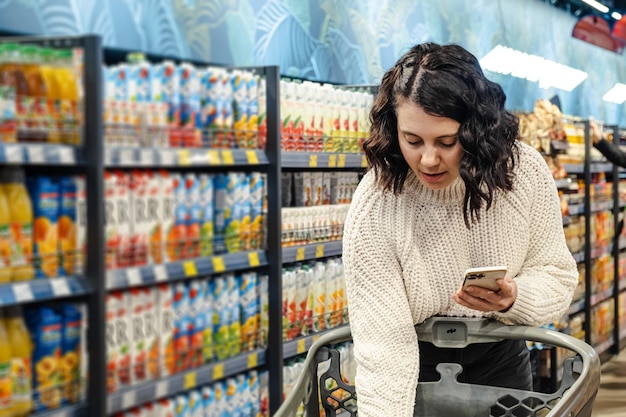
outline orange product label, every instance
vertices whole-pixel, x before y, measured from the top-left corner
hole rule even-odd
[[[0,410],[7,408],[11,406],[12,387],[11,374],[11,362],[0,362]]]
[[[11,266],[26,266],[30,261],[32,253],[32,222],[13,222],[11,225]]]

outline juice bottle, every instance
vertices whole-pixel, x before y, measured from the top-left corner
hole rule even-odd
[[[54,69],[54,75],[57,91],[55,92],[57,101],[57,106],[61,120],[62,127],[61,138],[61,142],[74,145],[78,145],[80,141],[78,106],[79,93],[78,86],[78,78],[74,70],[73,63],[72,49],[57,49],[52,52],[55,64]]]
[[[0,417],[13,417],[12,402],[12,391],[11,370],[12,352],[7,330],[6,330],[4,318],[0,312]]]
[[[11,255],[11,249],[10,210],[7,199],[1,187],[0,188],[0,283],[5,283],[11,281],[11,271],[10,267]]]
[[[3,100],[7,102],[12,100],[13,118],[12,123],[5,127],[3,127],[3,131],[7,130],[8,132],[3,134],[5,142],[15,142],[18,136],[18,132],[23,128],[24,121],[17,104],[21,96],[26,94],[27,89],[25,80],[21,65],[21,53],[18,44],[12,43],[0,44],[0,84],[9,90],[5,91]],[[7,105],[5,104],[5,110]]]
[[[47,141],[46,120],[48,116],[46,103],[47,103],[46,85],[40,69],[41,65],[41,60],[40,47],[33,45],[27,45],[22,47],[23,65],[22,66],[27,89],[26,97],[23,97],[21,103],[25,113],[27,130],[23,132],[21,137],[18,131],[18,141],[39,142],[43,142]]]
[[[7,312],[5,319],[5,324],[8,338],[11,348],[12,355],[11,368],[12,392],[12,409],[14,417],[23,417],[28,415],[32,408],[32,377],[31,354],[31,342],[29,334],[24,321],[20,307],[12,307]]]
[[[52,143],[58,143],[61,141],[62,127],[60,118],[59,97],[59,86],[57,82],[56,71],[56,57],[55,50],[50,48],[41,48],[40,53],[41,60],[40,67],[40,71],[46,86],[46,103],[47,115],[49,122],[47,129],[48,141]]]
[[[24,172],[18,168],[7,168],[0,176],[0,184],[8,203],[11,228],[11,262],[12,280],[17,281],[28,280],[34,278],[34,269],[31,261],[32,255],[32,230],[33,212],[31,200],[25,185]]]

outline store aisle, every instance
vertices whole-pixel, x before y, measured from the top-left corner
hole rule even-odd
[[[626,348],[620,354],[603,364],[601,374],[601,385],[599,390],[597,396],[592,413],[592,417],[622,417],[626,415]]]

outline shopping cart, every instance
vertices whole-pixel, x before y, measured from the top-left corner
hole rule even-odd
[[[543,328],[523,326],[509,326],[490,319],[433,317],[416,327],[419,339],[444,348],[462,348],[469,344],[492,342],[508,339],[532,341],[570,350],[573,354],[563,362],[563,374],[559,388],[553,393],[536,392],[505,388],[459,383],[456,378],[462,371],[461,365],[448,363],[438,365],[437,369],[441,376],[440,381],[419,383],[417,387],[415,416],[426,417],[506,417],[546,416],[553,417],[590,417],[592,408],[600,382],[600,360],[591,346],[569,335]],[[357,417],[356,396],[354,387],[345,383],[340,374],[340,355],[336,345],[351,340],[350,327],[346,326],[325,333],[313,344],[306,357],[301,375],[274,417],[292,417],[303,402],[307,417],[319,417],[319,398],[327,417]],[[329,368],[318,377],[318,364],[329,361]]]

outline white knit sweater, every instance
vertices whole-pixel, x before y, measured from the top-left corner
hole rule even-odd
[[[577,265],[565,243],[558,196],[554,181],[542,155],[521,142],[513,192],[497,192],[492,206],[488,211],[482,210],[480,222],[467,229],[464,223],[462,204],[465,186],[460,179],[444,190],[434,191],[426,189],[411,171],[400,195],[382,191],[377,185],[372,170],[365,175],[354,196],[344,230],[343,253],[351,329],[354,341],[357,366],[356,385],[359,417],[412,417],[419,370],[419,353],[415,325],[434,315],[459,316],[489,316],[510,324],[542,325],[560,318],[568,308],[578,279]],[[471,310],[457,304],[451,297],[460,287],[465,269],[473,267],[505,265],[518,284],[518,297],[507,313],[484,313]]]

